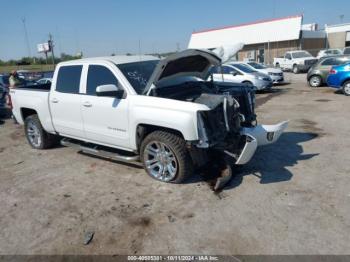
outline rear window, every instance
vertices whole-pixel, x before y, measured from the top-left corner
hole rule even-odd
[[[60,67],[58,74],[56,86],[56,91],[64,93],[70,93],[75,94],[79,93],[80,82],[82,67],[82,65],[76,65],[74,66],[64,66]]]

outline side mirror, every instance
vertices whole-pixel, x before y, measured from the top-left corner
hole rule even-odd
[[[236,76],[237,74],[237,72],[233,71],[231,71],[230,74],[233,74],[231,75]]]
[[[101,85],[96,88],[96,95],[99,96],[110,97],[123,98],[124,94],[124,90],[120,88],[113,84],[109,84],[107,85]]]

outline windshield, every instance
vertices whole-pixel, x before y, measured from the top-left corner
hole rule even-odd
[[[130,63],[122,64],[118,64],[117,66],[121,71],[135,90],[137,94],[142,94],[155,68],[159,61],[160,60],[152,60],[150,61],[145,61]]]
[[[231,65],[246,73],[254,73],[258,71],[252,69],[249,67],[243,64],[233,64]]]
[[[255,62],[248,62],[248,64],[256,69],[264,69],[267,67],[263,65]]]
[[[313,56],[309,53],[305,51],[299,51],[301,52],[296,52],[292,53],[293,58],[302,58],[307,57],[311,57]]]

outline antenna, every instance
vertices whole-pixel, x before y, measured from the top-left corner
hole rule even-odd
[[[138,49],[140,50],[138,50],[140,62],[142,60],[141,57],[141,41],[139,38],[139,40]]]
[[[21,18],[23,24],[25,35],[25,39],[27,47],[27,49],[29,57],[31,57],[31,51],[30,46],[29,39],[26,26],[26,20],[24,16],[22,19]]]
[[[343,14],[339,15],[339,16],[341,24],[343,23],[344,15],[345,14]]]

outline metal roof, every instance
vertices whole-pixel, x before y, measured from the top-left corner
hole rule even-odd
[[[232,26],[199,31],[192,33],[188,48],[214,48],[225,45],[232,45],[237,43],[252,44],[281,41],[294,40],[299,39],[303,16],[301,15],[294,16],[291,16],[275,19],[264,20]]]
[[[155,60],[159,60],[159,58],[154,56],[148,55],[129,55],[131,56],[125,55],[122,55],[118,56],[113,56],[97,57],[85,58],[74,60],[66,61],[61,63],[67,64],[72,63],[74,63],[72,64],[79,62],[90,62],[94,61],[99,60],[109,61],[115,64],[120,64],[137,62],[144,61]]]

